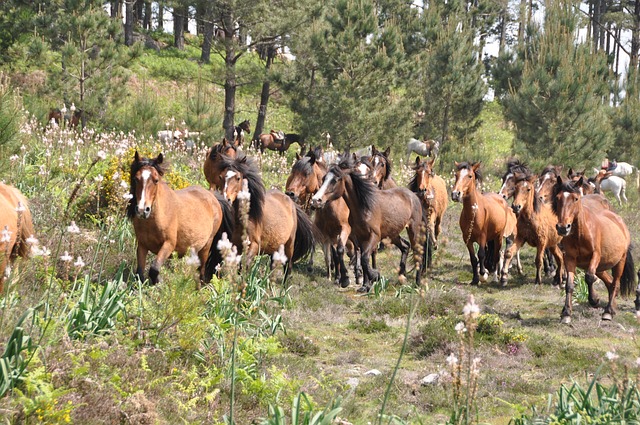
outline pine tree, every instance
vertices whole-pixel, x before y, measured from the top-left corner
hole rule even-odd
[[[571,2],[550,2],[546,4],[544,28],[532,32],[524,53],[520,53],[509,66],[513,69],[522,68],[522,75],[519,80],[509,81],[510,92],[503,100],[505,117],[515,125],[516,133],[515,154],[523,158],[527,158],[532,165],[541,166],[551,163],[568,165],[579,168],[588,166],[596,158],[604,156],[612,141],[612,133],[608,115],[608,102],[610,75],[605,55],[592,52],[587,43],[577,43],[578,18]]]

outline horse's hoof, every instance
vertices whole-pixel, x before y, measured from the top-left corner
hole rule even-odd
[[[570,324],[571,322],[571,317],[569,316],[563,316],[561,319],[561,323],[564,324]]]
[[[348,278],[340,280],[340,284],[341,288],[346,288],[350,285],[350,281],[349,278]]]
[[[357,290],[358,293],[367,293],[369,292],[369,288],[363,285],[364,286],[359,287]]]
[[[502,287],[506,287],[508,282],[508,281],[506,277],[500,279],[500,283]]]
[[[588,301],[590,306],[595,308],[599,306],[599,299],[589,299]]]
[[[308,271],[306,272],[311,272],[313,271],[313,267],[312,265],[308,265],[306,269]]]
[[[473,279],[470,283],[471,286],[478,286],[479,284],[479,280],[477,279]]]
[[[489,276],[487,272],[485,272],[485,273],[481,275],[479,279],[480,279],[480,281],[484,283],[485,282],[488,280],[488,276]]]
[[[612,319],[612,315],[609,313],[603,313],[602,318],[603,321],[611,321]]]

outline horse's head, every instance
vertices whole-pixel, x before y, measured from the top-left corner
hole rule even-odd
[[[502,178],[502,187],[498,193],[506,200],[514,196],[515,188],[515,174],[518,173],[529,175],[531,173],[528,167],[517,159],[510,159],[507,163],[507,170]]]
[[[580,212],[581,208],[582,189],[583,179],[581,176],[577,182],[567,181],[565,183],[559,175],[553,188],[553,210],[558,218],[556,229],[559,235],[563,236],[567,236],[571,233],[574,221]]]
[[[410,189],[417,194],[420,199],[424,199],[426,200],[433,199],[435,195],[431,180],[435,175],[433,168],[435,157],[427,161],[423,161],[417,156],[414,167],[415,174],[410,183]]]
[[[473,163],[463,162],[459,163],[454,161],[456,168],[455,177],[455,181],[451,196],[454,202],[460,202],[463,198],[476,189],[476,181],[482,181],[482,176],[480,170],[480,162]]]
[[[294,164],[290,175],[287,180],[284,192],[296,202],[300,202],[302,205],[306,205],[308,198],[318,191],[325,173],[324,169],[320,166],[314,153],[311,150],[306,156],[302,157],[297,156],[297,160]]]
[[[243,189],[243,176],[242,172],[235,167],[230,167],[224,169],[221,176],[224,179],[223,194],[228,201],[232,203],[237,199],[238,195]]]
[[[513,182],[513,193],[514,199],[512,205],[512,209],[516,215],[531,206],[536,207],[540,201],[536,202],[535,189],[535,183],[538,178],[534,175],[529,175],[522,173],[517,173],[512,176]]]
[[[250,126],[250,122],[249,120],[245,120],[237,126],[246,132],[249,133],[251,132]]]
[[[538,179],[536,192],[538,197],[542,202],[547,203],[552,202],[553,188],[556,183],[557,177],[561,175],[562,166],[556,166],[550,165],[545,167],[539,176]]]
[[[145,219],[149,218],[153,211],[153,207],[157,194],[158,186],[164,173],[163,162],[163,155],[159,154],[155,159],[147,159],[140,156],[136,150],[133,162],[131,166],[131,181],[130,192],[132,196],[130,202],[128,214],[130,218],[136,217]]]
[[[384,152],[379,151],[372,145],[372,154],[370,158],[371,170],[370,175],[376,186],[381,187],[383,182],[390,177],[391,169],[391,163],[389,159],[390,149],[391,148],[387,148]]]
[[[347,152],[339,157],[339,162],[331,166],[328,170],[322,181],[320,188],[311,199],[311,207],[315,209],[323,208],[329,202],[335,200],[343,196],[346,191],[346,180],[351,178],[351,173],[359,174],[355,169],[355,165],[351,156]]]

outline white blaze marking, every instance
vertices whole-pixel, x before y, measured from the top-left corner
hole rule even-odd
[[[513,177],[513,174],[511,173],[509,173],[505,178],[504,182],[499,192],[500,193],[506,188],[506,184],[508,180],[512,177]]]
[[[223,193],[227,194],[226,193],[228,185],[228,181],[238,173],[234,172],[236,171],[228,170],[225,176],[225,185],[223,191]]]
[[[462,169],[460,172],[458,181],[459,180],[460,180],[468,174],[469,174],[469,170],[467,169]]]
[[[379,159],[376,155],[376,157],[374,157],[374,165],[377,165],[379,163]]]
[[[328,187],[331,182],[335,177],[335,176],[332,172],[328,172],[322,185],[318,191],[311,199],[317,201],[321,199],[324,195]]]
[[[361,174],[361,175],[366,176],[368,172],[369,169],[368,166],[362,163],[357,166],[359,167],[357,167]]]
[[[142,186],[142,190],[138,206],[139,210],[144,210],[145,206],[146,198],[145,194],[148,180],[151,175],[151,171],[149,170],[143,170],[141,174],[141,176],[143,180]]]
[[[569,197],[570,193],[568,192],[563,192],[563,196],[565,199]]]
[[[547,174],[545,174],[543,179],[541,183],[539,185],[536,190],[536,193],[538,193],[541,188],[550,177],[548,172]]]

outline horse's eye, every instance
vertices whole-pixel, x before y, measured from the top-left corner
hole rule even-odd
[[[470,179],[472,178],[472,175],[471,176],[470,174],[466,176]]]

